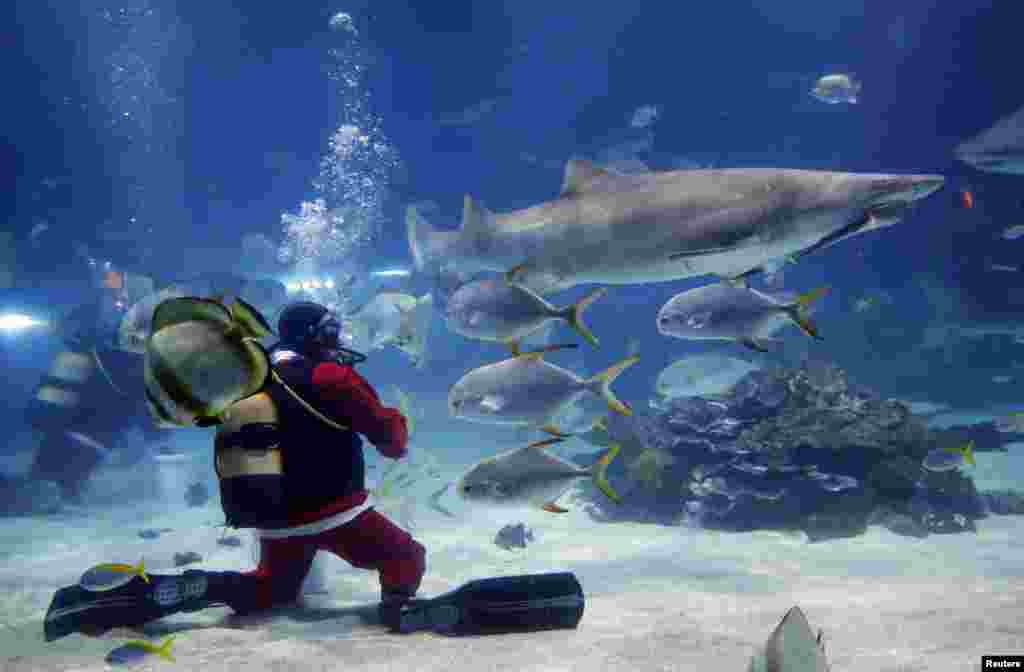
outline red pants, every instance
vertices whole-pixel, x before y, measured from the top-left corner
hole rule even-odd
[[[413,594],[418,589],[425,570],[425,548],[404,531],[374,509],[368,509],[349,522],[316,535],[299,536],[281,539],[262,539],[260,560],[257,569],[242,575],[244,588],[242,596],[235,592],[228,604],[237,611],[260,609],[294,601],[298,597],[302,583],[310,568],[316,552],[322,550],[330,552],[358,568],[378,571],[382,590],[395,590]]]

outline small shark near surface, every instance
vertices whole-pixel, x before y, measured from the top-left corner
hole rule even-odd
[[[1024,107],[1001,119],[991,127],[958,145],[954,151],[956,158],[980,170],[990,172],[1024,175]]]

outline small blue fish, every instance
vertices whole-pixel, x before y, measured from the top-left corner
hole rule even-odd
[[[150,642],[142,640],[132,640],[112,651],[106,656],[105,661],[112,665],[136,665],[142,662],[150,655],[156,655],[171,662],[176,662],[170,650],[175,637],[169,637],[162,645],[158,646]]]
[[[936,449],[929,452],[923,460],[922,465],[927,471],[938,472],[950,471],[965,463],[972,466],[977,465],[973,453],[975,442],[971,441],[962,446]]]
[[[106,563],[95,566],[84,573],[79,582],[79,586],[85,590],[92,592],[103,592],[113,590],[128,584],[137,576],[141,577],[147,584],[151,581],[145,573],[144,561],[140,560],[137,566],[120,563]]]
[[[820,486],[824,489],[831,492],[839,492],[858,487],[860,482],[855,478],[848,476],[836,474],[829,474],[816,472],[809,475],[812,479],[817,481]]]

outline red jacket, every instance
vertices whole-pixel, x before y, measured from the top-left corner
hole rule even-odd
[[[313,360],[291,352],[285,345],[272,349],[272,360],[279,375],[290,387],[321,413],[349,429],[342,432],[332,429],[299,405],[276,384],[269,387],[278,406],[286,436],[285,469],[289,520],[292,525],[305,524],[363,504],[369,495],[365,487],[365,465],[360,434],[372,443],[387,458],[398,459],[407,455],[408,432],[405,418],[397,409],[385,407],[370,384],[350,366]]]
[[[407,453],[408,430],[405,417],[396,409],[383,406],[375,390],[353,367],[332,362],[325,362],[317,365],[313,372],[312,383],[319,395],[318,406],[334,417],[348,419],[352,430],[365,436],[384,456],[394,459],[403,458]]]

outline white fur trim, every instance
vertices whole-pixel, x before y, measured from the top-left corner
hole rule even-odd
[[[256,530],[256,536],[261,539],[280,539],[298,536],[312,536],[336,528],[349,522],[366,510],[373,507],[374,502],[372,496],[368,496],[364,503],[320,520],[302,525],[286,528],[266,530]]]

